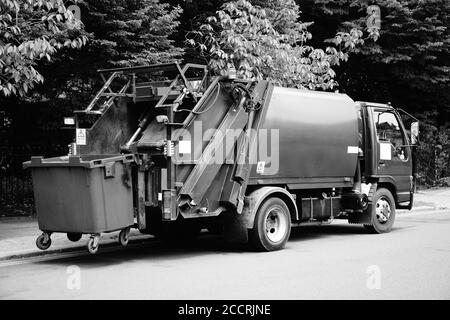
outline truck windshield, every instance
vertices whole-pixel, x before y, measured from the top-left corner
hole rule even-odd
[[[405,143],[402,131],[399,124],[398,120],[396,116],[393,112],[385,111],[380,111],[374,110],[374,117],[378,140],[380,143],[387,142],[391,143],[392,149],[392,157],[402,160],[406,160],[407,156],[406,151],[404,147]]]

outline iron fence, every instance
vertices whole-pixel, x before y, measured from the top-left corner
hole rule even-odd
[[[30,170],[23,170],[22,163],[29,160],[33,156],[39,156],[50,157],[63,155],[68,153],[68,147],[64,145],[26,145],[22,146],[18,146],[5,148],[0,151],[0,216],[34,215],[34,204],[32,182]]]

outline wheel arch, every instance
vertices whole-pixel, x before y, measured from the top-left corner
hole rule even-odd
[[[287,190],[280,187],[262,187],[255,190],[244,198],[244,208],[242,214],[243,222],[247,229],[253,229],[255,220],[256,213],[258,209],[265,200],[271,197],[277,197],[285,202],[289,210],[291,218],[291,221],[295,220],[298,215],[298,209],[294,198]]]
[[[380,180],[377,185],[377,189],[384,188],[390,191],[394,199],[395,205],[398,206],[397,193],[395,185],[392,182],[384,180]]]

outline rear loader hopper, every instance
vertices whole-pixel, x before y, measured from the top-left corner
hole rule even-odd
[[[35,158],[24,164],[32,170],[39,228],[44,232],[36,241],[41,250],[49,247],[51,232],[65,232],[72,240],[78,240],[82,234],[91,234],[88,249],[93,253],[97,251],[100,233],[121,230],[120,243],[127,244],[130,227],[168,240],[192,238],[203,229],[222,233],[228,241],[249,242],[255,249],[271,251],[283,248],[289,238],[291,227],[308,224],[329,224],[335,219],[345,219],[352,223],[362,224],[370,232],[382,233],[391,231],[397,208],[411,208],[415,186],[415,150],[413,142],[417,141],[418,123],[413,121],[410,131],[405,128],[398,110],[387,104],[356,102],[344,94],[312,91],[278,87],[267,81],[240,80],[233,77],[210,77],[204,65],[171,63],[126,68],[98,70],[106,83],[86,109],[75,112],[76,137],[69,155],[49,159]]]

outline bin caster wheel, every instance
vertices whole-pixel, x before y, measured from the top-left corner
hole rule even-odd
[[[92,254],[96,254],[99,248],[99,236],[91,236],[88,242],[87,247],[88,251]]]
[[[46,233],[42,233],[36,240],[36,246],[41,250],[47,250],[51,245],[51,241],[50,234]]]
[[[81,239],[82,235],[81,233],[67,233],[67,237],[70,241],[75,242],[79,241]]]
[[[119,242],[122,246],[126,246],[128,244],[129,240],[130,228],[124,228],[126,229],[122,229],[119,234]]]

